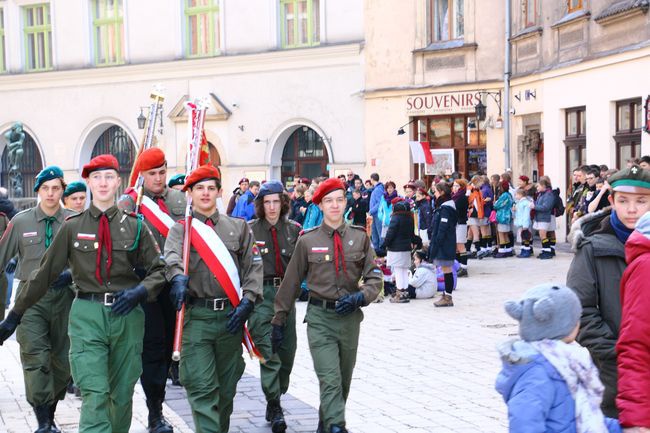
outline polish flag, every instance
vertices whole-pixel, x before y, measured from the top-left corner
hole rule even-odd
[[[433,164],[434,160],[429,147],[429,143],[427,142],[409,141],[409,144],[414,163],[422,164],[423,163],[429,164]]]

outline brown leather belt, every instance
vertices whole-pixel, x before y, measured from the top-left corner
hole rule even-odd
[[[322,308],[329,309],[335,309],[336,307],[336,301],[330,301],[312,297],[309,298],[309,303],[312,305],[318,306]]]

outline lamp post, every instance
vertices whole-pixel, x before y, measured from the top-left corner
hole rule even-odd
[[[139,116],[138,114],[137,120],[138,128],[141,130],[145,129],[147,118],[142,111],[146,108],[148,109],[148,114],[152,108],[145,106],[141,106]],[[163,107],[164,106],[160,105],[159,110],[159,133],[163,135]]]

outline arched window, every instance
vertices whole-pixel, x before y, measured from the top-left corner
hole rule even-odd
[[[110,127],[99,137],[94,146],[91,158],[95,157],[102,154],[112,154],[118,160],[119,166],[119,172],[122,182],[119,194],[128,187],[129,176],[135,160],[135,154],[136,150],[132,141],[126,132],[120,127],[116,125]]]
[[[33,190],[36,175],[43,169],[43,165],[40,153],[34,140],[25,130],[25,139],[23,143],[23,154],[21,162],[21,169],[23,180],[23,198],[35,198],[37,195]],[[9,196],[14,197],[9,184],[9,167],[10,169],[8,146],[6,146],[2,154],[2,169],[1,180],[2,186],[9,190]]]
[[[323,175],[328,176],[328,171],[327,167],[328,161],[328,157],[327,150],[322,139],[317,132],[306,126],[301,126],[293,132],[287,141],[283,150],[281,174],[283,183],[294,182],[294,178],[298,176],[311,179]]]

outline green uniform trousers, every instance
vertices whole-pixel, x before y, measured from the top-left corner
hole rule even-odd
[[[251,335],[257,347],[267,363],[260,363],[261,385],[267,401],[279,400],[282,394],[287,392],[290,381],[290,376],[294,362],[296,350],[296,312],[294,307],[288,315],[285,326],[283,343],[277,353],[273,354],[270,337],[272,329],[271,320],[274,315],[274,301],[277,290],[273,285],[265,285],[263,289],[264,301],[256,306],[248,322]]]
[[[144,331],[144,310],[139,306],[123,317],[112,313],[110,307],[88,300],[76,299],[71,308],[69,324],[70,348],[70,360],[74,382],[81,390],[82,402],[79,433],[128,433],[131,424],[134,387],[142,372],[142,354]]]
[[[50,405],[57,401],[65,398],[66,387],[70,378],[70,369],[68,357],[69,347],[69,340],[67,332],[68,319],[74,294],[66,287],[59,289],[50,289],[40,301],[28,309],[23,316],[17,330],[16,337],[20,347],[20,353],[23,371],[27,401],[33,406]],[[17,290],[21,289],[25,283],[21,281]],[[0,278],[5,279],[4,273]]]
[[[3,271],[0,275],[0,299],[1,303],[0,314],[0,321],[5,319],[6,300],[8,285],[7,275]]]
[[[345,427],[345,405],[349,393],[353,370],[355,366],[360,328],[360,324],[363,319],[363,314],[360,309],[345,316],[338,315],[333,309],[329,309],[309,304],[306,315],[308,342],[320,388],[320,398],[319,417],[325,427],[325,431],[329,431],[331,424]]]
[[[242,345],[243,329],[234,335],[226,331],[227,315],[233,308],[229,306],[220,311],[214,311],[208,308],[188,306],[185,316],[180,364],[179,368],[180,378],[187,393],[197,433],[228,433],[237,384],[245,369],[245,363],[242,357]]]

